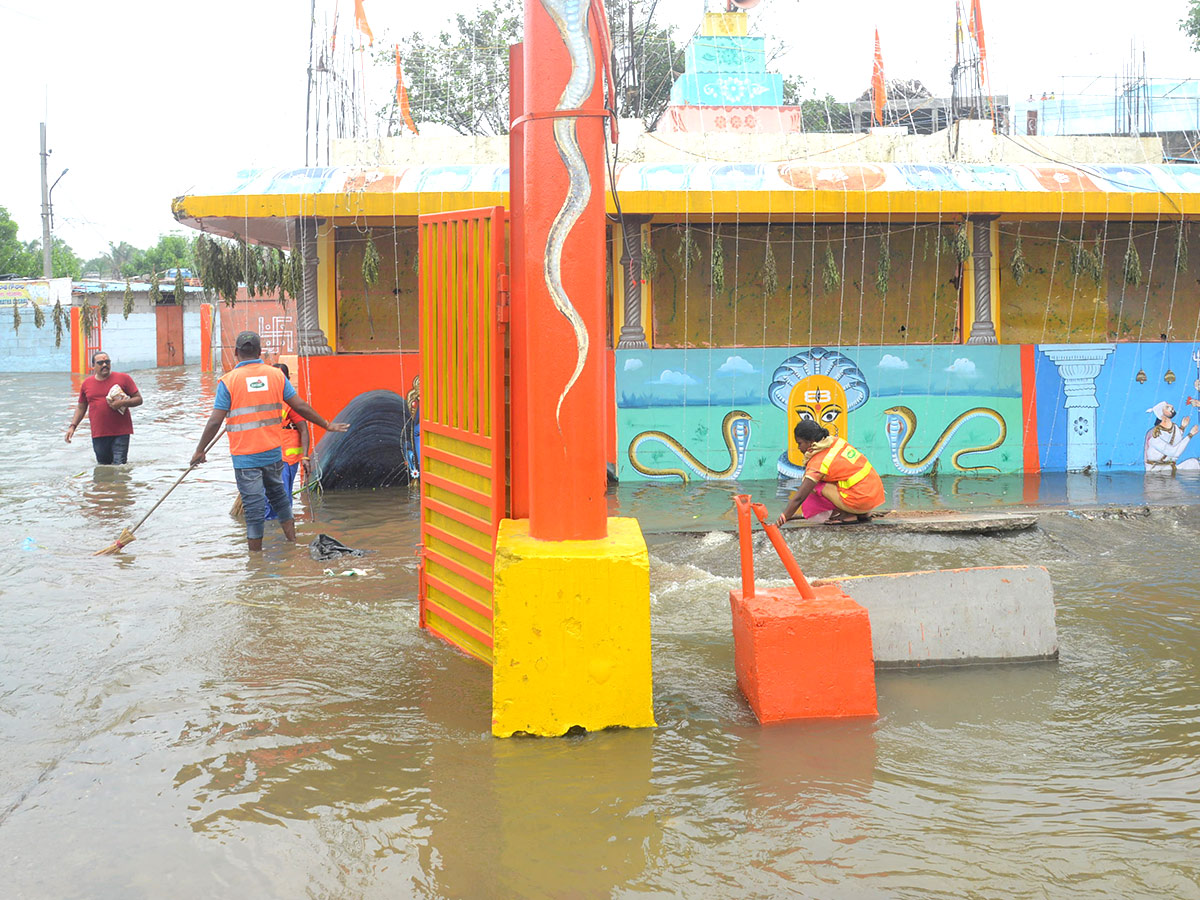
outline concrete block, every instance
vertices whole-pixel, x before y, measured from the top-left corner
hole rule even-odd
[[[869,611],[876,664],[883,666],[911,666],[1056,659],[1058,648],[1052,585],[1047,570],[1039,565],[971,568],[825,579],[813,584],[835,584]]]
[[[655,725],[653,714],[648,551],[636,518],[610,518],[607,537],[597,540],[539,541],[528,535],[528,520],[502,520],[497,534],[494,570],[493,644],[493,736],[504,737],[519,733],[548,736],[563,735],[576,725],[590,731],[616,726],[646,727]]]
[[[871,627],[867,612],[834,584],[816,588],[817,598],[805,601],[794,586],[756,590],[754,598],[745,598],[739,589],[730,592],[738,685],[761,723],[807,718],[829,718],[877,715]]]

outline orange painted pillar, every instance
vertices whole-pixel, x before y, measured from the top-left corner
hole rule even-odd
[[[510,360],[509,383],[509,418],[510,438],[508,444],[510,459],[509,505],[511,519],[529,519],[529,444],[527,346],[525,280],[525,270],[523,213],[524,127],[514,127],[509,132],[510,185],[509,209],[510,213],[509,255],[510,263],[510,315],[509,346]],[[510,90],[510,123],[517,120],[524,112],[524,68],[523,43],[509,47]]]
[[[598,115],[548,118],[571,88],[572,64],[562,35],[540,1],[526,0],[524,56],[537,69],[524,77],[522,204],[512,209],[523,232],[526,354],[530,536],[540,540],[595,540],[607,536],[605,452],[605,231],[604,118]],[[588,24],[594,70],[588,96],[564,101],[564,108],[598,111],[602,106],[602,74],[595,11],[589,11]],[[570,178],[566,162],[574,153],[584,169]]]
[[[84,374],[89,370],[84,361],[86,354],[86,341],[81,329],[81,310],[77,307],[72,307],[70,311],[71,346],[71,371],[76,374]]]
[[[203,303],[200,307],[200,340],[201,368],[202,372],[211,372],[213,368],[212,355],[212,314],[213,308],[211,304]]]

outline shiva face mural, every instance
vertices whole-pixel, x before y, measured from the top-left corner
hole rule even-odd
[[[797,353],[785,360],[775,371],[769,391],[771,402],[787,413],[786,449],[778,460],[778,474],[785,478],[797,478],[803,475],[804,459],[794,437],[795,426],[802,420],[813,420],[835,437],[848,437],[848,413],[860,407],[869,399],[870,393],[865,377],[854,362],[838,351],[817,347]]]

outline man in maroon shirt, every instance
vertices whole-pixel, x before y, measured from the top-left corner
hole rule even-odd
[[[133,430],[130,408],[141,405],[143,400],[130,375],[111,371],[111,359],[105,351],[97,351],[92,358],[94,373],[83,382],[73,420],[66,432],[65,441],[70,443],[84,415],[88,414],[94,452],[99,464],[126,464],[129,440]]]

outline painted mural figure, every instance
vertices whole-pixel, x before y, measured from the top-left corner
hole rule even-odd
[[[787,433],[794,437],[796,426],[805,420],[817,423],[835,438],[846,438],[848,430],[848,413],[860,407],[869,399],[870,391],[863,373],[851,359],[838,351],[814,346],[789,357],[775,371],[768,392],[772,404],[787,412]],[[805,473],[804,453],[793,438],[777,463],[778,476],[786,479],[803,477]]]
[[[801,487],[793,493],[776,523],[781,526],[801,508],[806,519],[815,519],[824,514],[827,524],[844,524],[868,521],[870,512],[883,504],[886,497],[881,479],[867,458],[842,438],[831,435],[829,431],[812,420],[803,420],[794,427],[793,436],[806,461]]]
[[[405,397],[410,413],[410,418],[405,437],[405,457],[409,472],[410,479],[415,480],[420,478],[420,382],[419,376],[414,376],[411,388]]]
[[[1200,430],[1200,426],[1194,425],[1188,430],[1190,417],[1185,416],[1177,426],[1172,420],[1177,412],[1174,406],[1164,401],[1147,410],[1155,419],[1155,423],[1146,434],[1144,458],[1147,472],[1200,471],[1200,458],[1180,459],[1191,440]]]

